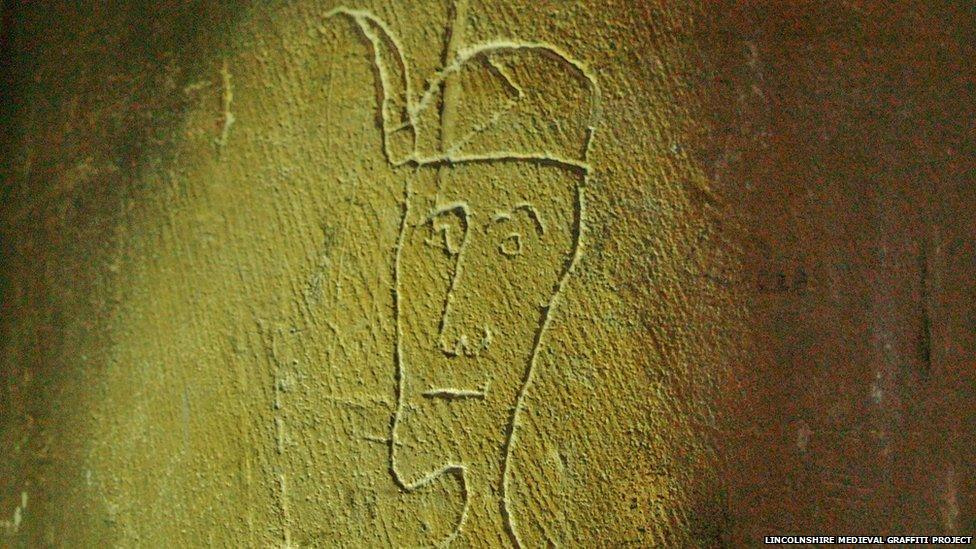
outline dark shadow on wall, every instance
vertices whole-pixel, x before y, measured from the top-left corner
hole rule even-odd
[[[734,545],[757,543],[761,536],[789,532],[871,532],[873,536],[920,530],[966,536],[976,520],[976,486],[973,482],[976,377],[972,294],[976,272],[971,242],[975,223],[974,140],[968,135],[974,100],[974,9],[950,2],[894,2],[881,8],[867,2],[712,2],[705,10],[700,38],[703,72],[690,77],[706,112],[698,158],[714,186],[715,196],[701,199],[722,223],[720,250],[737,256],[739,268],[706,274],[714,283],[736,289],[749,311],[753,345],[727,386],[717,450],[724,462],[720,482],[727,494],[727,539]]]
[[[59,541],[73,546],[110,540],[111,525],[99,503],[79,494],[83,445],[78,433],[85,383],[90,389],[104,363],[104,356],[75,356],[76,350],[105,348],[105,322],[113,307],[103,299],[115,276],[110,262],[117,247],[115,227],[124,220],[126,205],[150,189],[138,189],[142,169],[166,161],[190,102],[184,88],[190,82],[217,76],[222,52],[228,48],[235,25],[248,10],[248,2],[208,0],[189,1],[29,2],[14,0],[0,4],[0,316],[0,544],[43,546]],[[87,538],[72,541],[64,536],[88,530]]]
[[[179,125],[188,102],[182,84],[211,71],[213,62],[224,51],[235,20],[247,11],[245,2],[198,1],[57,3],[10,2],[4,8],[0,30],[0,101],[0,147],[6,199],[0,207],[5,227],[40,209],[64,189],[53,188],[46,175],[89,158],[114,162],[123,173],[131,174],[138,168],[141,154],[151,146],[155,155]]]

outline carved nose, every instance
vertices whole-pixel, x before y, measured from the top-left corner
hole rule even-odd
[[[487,351],[491,344],[492,338],[492,332],[488,326],[482,326],[480,330],[474,330],[473,333],[465,332],[461,332],[454,334],[449,331],[441,335],[440,342],[442,351],[446,356],[455,357],[459,356],[474,357],[482,353]]]

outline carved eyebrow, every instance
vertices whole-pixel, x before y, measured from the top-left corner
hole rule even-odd
[[[516,205],[511,211],[511,213],[500,212],[495,214],[491,219],[492,223],[511,220],[511,214],[520,211],[525,211],[528,215],[535,223],[537,232],[539,236],[543,236],[545,232],[545,228],[540,215],[537,209],[528,202]]]
[[[431,221],[437,217],[449,212],[453,212],[460,213],[466,222],[470,214],[467,204],[463,202],[453,202],[434,209],[427,215],[427,220]]]

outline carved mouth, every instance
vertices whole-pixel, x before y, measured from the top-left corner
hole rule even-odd
[[[423,397],[432,399],[455,400],[469,400],[467,399],[484,400],[487,396],[487,382],[483,387],[475,390],[468,389],[448,388],[435,388],[422,392]]]

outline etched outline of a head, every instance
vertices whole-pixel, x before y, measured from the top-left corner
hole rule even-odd
[[[355,23],[372,49],[380,99],[384,154],[392,167],[405,168],[406,182],[401,210],[401,222],[393,268],[394,284],[396,407],[390,425],[389,468],[394,481],[404,492],[419,490],[446,476],[457,480],[466,499],[455,528],[440,544],[447,545],[457,537],[466,520],[471,493],[468,462],[460,455],[409,475],[403,473],[398,437],[411,404],[419,396],[448,400],[488,400],[488,382],[408,388],[408,354],[424,343],[447,361],[476,362],[498,354],[495,348],[509,336],[513,357],[522,364],[510,374],[507,395],[496,409],[506,411],[504,438],[500,443],[499,510],[507,536],[516,547],[521,545],[508,500],[511,454],[525,397],[534,377],[537,357],[553,310],[580,255],[585,213],[583,193],[591,171],[586,159],[600,114],[600,87],[583,64],[552,45],[536,42],[498,41],[464,49],[430,81],[427,89],[415,99],[410,87],[409,70],[398,41],[385,23],[366,11],[336,7],[326,17],[344,16]],[[441,152],[425,155],[418,151],[417,117],[465,64],[496,54],[518,54],[524,52],[540,53],[566,65],[588,84],[592,104],[579,160],[546,151],[463,153],[459,147],[442,147]],[[408,323],[402,283],[412,265],[424,262],[403,258],[405,247],[418,250],[416,236],[425,232],[424,242],[437,252],[448,267],[427,273],[432,280],[445,273],[444,289],[430,297],[439,304],[435,327],[403,330]],[[523,278],[517,282],[487,270],[491,254],[506,267],[533,253],[542,276],[537,276],[533,290],[522,294],[528,306],[518,314],[519,299],[508,297],[501,313],[485,305],[500,289],[526,284],[529,270],[506,269]],[[527,187],[509,193],[491,180],[491,167],[533,172],[536,183],[553,185],[549,192],[535,193]],[[472,263],[480,267],[467,274],[481,278],[465,283],[465,272]],[[460,309],[462,320],[451,318]],[[434,178],[423,184],[424,173]]]

